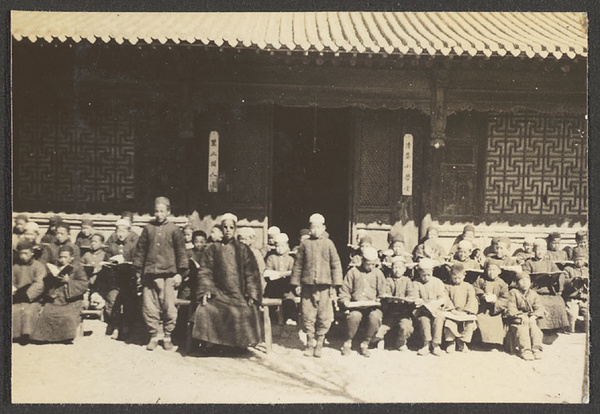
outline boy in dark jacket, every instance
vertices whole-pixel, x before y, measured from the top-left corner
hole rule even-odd
[[[177,309],[175,305],[176,289],[182,282],[182,276],[188,275],[189,261],[185,246],[183,232],[167,218],[171,211],[170,202],[166,197],[158,197],[155,201],[155,219],[144,228],[139,238],[133,259],[133,265],[136,270],[141,273],[141,282],[143,287],[142,300],[142,308],[143,318],[151,337],[146,349],[153,351],[158,345],[158,330],[162,319],[164,334],[163,347],[167,350],[173,350],[171,334],[175,326],[177,317]]]
[[[56,225],[56,229],[54,241],[45,246],[41,256],[40,261],[44,263],[48,263],[59,266],[59,248],[66,246],[70,246],[73,252],[73,264],[80,264],[80,250],[78,246],[73,243],[70,238],[70,225],[65,222],[61,222]]]
[[[334,317],[333,313],[332,292],[334,286],[342,286],[342,270],[339,255],[332,241],[324,235],[326,227],[324,217],[318,213],[313,215],[309,218],[311,237],[303,241],[298,249],[297,255],[292,272],[290,285],[301,287],[301,301],[302,327],[307,336],[307,344],[304,352],[305,356],[321,357],[325,335],[329,330]],[[316,338],[316,345],[313,344]]]
[[[56,239],[56,231],[57,225],[63,221],[62,217],[58,215],[54,215],[49,219],[47,231],[40,241],[41,244],[48,244],[53,243]]]
[[[89,251],[92,237],[94,233],[94,225],[92,219],[82,219],[81,224],[81,230],[76,237],[75,244],[82,250]]]

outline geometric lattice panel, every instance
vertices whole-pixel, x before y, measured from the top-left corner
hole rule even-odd
[[[262,107],[248,107],[240,110],[236,115],[234,124],[230,131],[231,137],[226,136],[222,139],[231,139],[234,143],[229,149],[231,156],[230,160],[232,177],[231,181],[232,203],[258,207],[265,205],[265,192],[264,167],[267,157],[266,140],[264,136],[268,131],[268,112]]]
[[[112,102],[92,104],[83,103],[71,108],[59,108],[55,105],[43,105],[15,110],[13,159],[14,163],[14,197],[20,204],[35,203],[39,201],[54,202],[116,202],[130,200],[134,195],[134,131],[132,119],[126,116],[127,111],[118,110]]]
[[[360,206],[367,206],[388,207],[390,203],[390,180],[392,179],[390,162],[391,142],[392,137],[381,127],[377,129],[377,125],[373,125],[373,120],[369,119],[364,119],[363,124],[363,134],[361,138],[360,169],[360,175],[358,201]],[[402,138],[402,134],[396,133],[396,136]],[[368,134],[375,129],[376,133]]]
[[[588,210],[587,163],[587,148],[586,121],[584,117],[525,113],[512,113],[510,114],[493,114],[489,116],[486,176],[485,211],[489,214],[515,214],[585,216]]]

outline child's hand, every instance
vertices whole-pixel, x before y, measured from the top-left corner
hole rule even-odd
[[[422,298],[418,298],[416,299],[415,299],[414,303],[416,307],[419,307],[423,305],[424,304],[424,300]]]
[[[497,296],[494,294],[486,294],[484,297],[485,301],[489,303],[493,303],[497,301]]]
[[[182,281],[182,276],[179,274],[175,274],[173,277],[173,282],[174,288],[178,288],[181,285]]]
[[[68,274],[64,274],[62,275],[58,275],[57,278],[64,283],[68,282],[70,279]]]
[[[207,294],[203,296],[202,295],[200,302],[201,305],[206,305],[208,301],[211,297],[211,294]]]
[[[17,290],[17,289],[13,284],[12,286],[12,294],[14,294]]]

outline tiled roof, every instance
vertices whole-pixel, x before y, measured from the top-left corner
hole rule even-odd
[[[492,56],[563,57],[587,57],[587,16],[582,13],[500,12],[318,12],[254,13],[124,13],[34,12],[12,11],[12,35],[18,41],[27,38],[33,42],[40,38],[50,42],[55,38],[63,42],[69,38],[78,43],[84,39],[92,43],[98,41],[136,44],[140,42],[150,43],[185,42],[197,44],[290,51],[320,51],[425,55]]]

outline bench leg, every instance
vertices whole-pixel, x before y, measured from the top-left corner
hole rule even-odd
[[[266,351],[267,353],[271,352],[272,348],[272,337],[271,322],[269,312],[269,307],[264,305],[262,309],[263,315],[263,322],[265,341]]]
[[[186,355],[190,355],[192,347],[192,338],[193,324],[192,322],[188,322],[186,335],[185,350]]]
[[[277,307],[278,325],[282,326],[285,322],[285,317],[284,313],[283,302],[282,305],[281,305]]]

